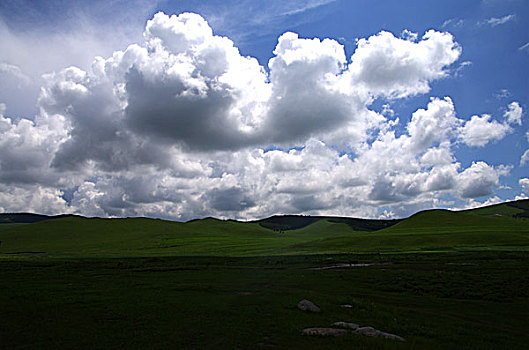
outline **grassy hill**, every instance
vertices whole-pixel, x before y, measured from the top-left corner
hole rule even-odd
[[[68,216],[60,218],[7,214],[0,217],[0,309],[2,349],[116,349],[198,349],[260,349],[525,349],[529,338],[526,331],[529,290],[529,220],[526,215],[528,200],[465,211],[428,210],[399,221],[384,221],[326,217],[280,216],[254,222],[225,221],[209,218],[183,223],[144,218],[106,219]],[[312,327],[328,327],[336,321],[352,322],[402,336],[407,342],[353,334],[335,338],[302,336],[301,329]],[[302,312],[295,306],[302,299],[309,299],[323,309],[321,313]]]
[[[13,224],[30,223],[34,223],[46,220],[68,217],[72,217],[76,215],[67,214],[54,216],[50,216],[46,215],[29,213],[0,213],[0,224]]]
[[[529,200],[521,200],[517,201],[502,203],[480,208],[463,211],[468,213],[478,215],[485,216],[508,217],[529,219]]]
[[[397,219],[393,220],[383,220],[365,219],[342,217],[311,216],[291,215],[283,215],[281,216],[272,216],[272,217],[256,221],[260,225],[266,228],[283,231],[299,229],[320,221],[328,221],[334,223],[344,223],[351,227],[351,229],[359,231],[374,231],[391,226],[401,221]]]
[[[420,212],[404,220],[368,220],[348,218],[294,216],[277,216],[253,222],[226,221],[210,218],[183,223],[145,218],[105,219],[73,216],[51,217],[7,214],[0,217],[0,232],[0,254],[9,255],[45,254],[55,256],[127,256],[214,255],[247,256],[366,252],[394,252],[407,251],[497,249],[526,250],[529,245],[529,219],[526,219],[529,201],[525,200],[458,212],[443,210],[432,210]]]

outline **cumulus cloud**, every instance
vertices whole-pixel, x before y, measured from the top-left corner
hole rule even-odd
[[[62,197],[62,192],[58,189],[37,185],[33,185],[26,187],[19,187],[8,185],[0,184],[0,213],[25,212],[30,212],[54,215],[60,213],[68,213],[72,211],[72,208],[68,206],[66,202]]]
[[[529,178],[522,178],[519,180],[519,184],[522,188],[522,191],[526,193],[525,194],[529,195]]]
[[[506,175],[509,170],[503,167],[495,168],[481,161],[479,162],[473,162],[471,166],[459,174],[458,175],[458,191],[463,198],[473,198],[485,196],[493,193],[493,189],[498,186],[500,175]]]
[[[482,202],[474,199],[470,199],[466,202],[465,206],[460,209],[465,209],[478,208],[496,204],[502,202],[501,198],[497,196],[493,196],[489,198]]]
[[[365,139],[367,130],[384,121],[383,117],[366,109],[373,96],[383,93],[396,98],[427,91],[430,81],[446,75],[445,68],[459,56],[460,49],[450,34],[428,31],[419,43],[396,38],[392,34],[384,32],[362,41],[348,64],[342,44],[332,39],[301,39],[294,32],[281,35],[268,65],[269,73],[253,58],[241,56],[231,39],[214,35],[207,22],[198,15],[189,13],[169,16],[159,12],[147,24],[145,32],[146,46],[133,45],[105,60],[98,58],[89,73],[73,67],[49,77],[40,104],[47,113],[59,113],[58,108],[64,108],[60,113],[73,121],[72,137],[60,150],[55,164],[59,166],[70,161],[77,163],[92,160],[107,164],[112,163],[115,168],[125,167],[126,159],[99,159],[100,154],[118,153],[110,150],[115,144],[125,144],[136,138],[136,143],[144,145],[147,139],[192,151],[231,150],[265,144],[291,145],[316,135],[331,143],[353,138]],[[391,67],[374,77],[375,66]],[[390,51],[383,54],[385,44]]]
[[[523,112],[522,108],[518,102],[514,101],[509,104],[507,109],[504,113],[505,122],[501,123],[495,120],[491,120],[493,116],[486,114],[480,116],[474,115],[459,128],[459,137],[460,141],[470,146],[481,147],[492,141],[503,139],[507,134],[513,131],[512,125],[521,125]]]
[[[351,59],[350,71],[352,80],[356,84],[362,84],[372,93],[376,95],[382,95],[393,98],[400,98],[430,91],[429,82],[446,76],[447,72],[445,68],[457,60],[461,53],[461,48],[454,40],[453,36],[449,33],[430,30],[423,35],[421,41],[417,42],[410,40],[396,38],[392,33],[384,31],[367,39],[358,39],[357,48]]]
[[[478,146],[478,147],[486,145],[490,141],[502,139],[512,129],[506,124],[502,124],[494,120],[491,121],[491,115],[485,114],[481,116],[473,115],[460,129],[460,138],[462,142],[470,146]]]
[[[51,185],[60,180],[59,176],[56,172],[48,170],[53,156],[68,133],[68,124],[63,116],[42,116],[33,121],[24,118],[14,121],[0,113],[0,182],[4,184],[22,183],[27,184],[37,183]],[[5,105],[3,104],[1,109],[5,109]]]
[[[432,99],[427,109],[420,109],[413,113],[411,121],[407,124],[407,129],[411,137],[411,142],[413,143],[413,147],[419,150],[424,150],[435,144],[447,139],[460,122],[456,116],[454,106],[452,100],[447,97],[444,99]]]
[[[208,206],[217,211],[224,212],[239,212],[244,210],[247,208],[255,206],[255,202],[247,195],[246,196],[245,191],[238,187],[229,187],[231,188],[222,189],[216,188],[210,191],[206,194],[204,199],[208,202]]]
[[[254,58],[243,56],[229,38],[218,36],[200,15],[189,13],[169,16],[159,12],[146,24],[143,44],[134,44],[105,58],[97,57],[89,69],[71,67],[45,75],[38,102],[39,112],[34,120],[5,117],[5,106],[0,108],[0,183],[5,189],[0,197],[0,210],[30,210],[42,212],[75,212],[92,216],[131,216],[144,215],[184,220],[204,216],[214,216],[246,219],[282,213],[301,213],[377,217],[379,204],[386,204],[392,215],[406,215],[420,208],[438,205],[442,196],[470,199],[492,194],[509,169],[477,162],[464,169],[454,155],[453,146],[460,141],[472,146],[480,146],[502,137],[521,121],[521,107],[515,101],[508,106],[504,125],[485,115],[465,121],[458,117],[452,99],[435,97],[411,114],[406,124],[386,118],[394,116],[388,102],[428,92],[433,81],[448,76],[450,67],[460,56],[462,50],[451,34],[430,30],[421,37],[407,31],[401,39],[386,31],[358,41],[356,51],[348,59],[342,45],[334,39],[302,38],[290,31],[281,35],[266,68]],[[382,114],[374,110],[373,101],[383,99]]]
[[[514,124],[521,125],[522,123],[522,116],[523,110],[519,103],[515,101],[508,105],[508,110],[505,111],[504,116],[509,124]]]

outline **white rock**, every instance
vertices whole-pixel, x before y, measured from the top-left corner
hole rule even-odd
[[[299,310],[314,312],[321,312],[321,309],[310,301],[305,299],[301,301],[300,301],[297,306]]]
[[[397,335],[383,332],[379,332],[381,333],[377,336],[388,339],[396,340],[404,342],[406,341],[405,339]]]
[[[358,329],[359,327],[359,325],[354,323],[342,322],[336,322],[332,324],[332,326],[342,328],[348,328],[354,330]]]
[[[343,336],[348,333],[348,331],[344,329],[324,328],[306,328],[301,331],[302,335],[315,336]]]
[[[364,335],[369,336],[378,336],[381,332],[377,330],[372,327],[366,326],[368,327],[361,327],[357,329],[356,329],[355,333]]]

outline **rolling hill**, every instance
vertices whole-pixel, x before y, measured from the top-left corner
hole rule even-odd
[[[0,255],[21,256],[40,254],[51,256],[122,256],[219,255],[242,256],[343,253],[460,250],[527,250],[529,246],[529,199],[458,212],[443,210],[431,210],[420,212],[402,220],[370,220],[350,218],[315,216],[276,216],[252,222],[242,222],[209,218],[184,223],[145,218],[102,219],[68,215],[58,216],[47,216],[32,214],[0,214]]]

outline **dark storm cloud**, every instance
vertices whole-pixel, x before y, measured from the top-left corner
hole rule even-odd
[[[221,212],[237,212],[255,206],[255,202],[245,193],[243,189],[236,187],[233,187],[225,189],[214,189],[208,192],[205,196],[206,201],[209,203],[209,207]]]

